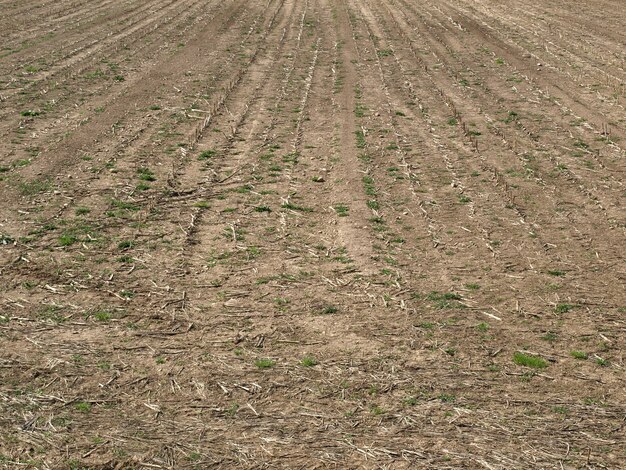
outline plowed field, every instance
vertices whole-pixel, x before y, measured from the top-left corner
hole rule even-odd
[[[49,469],[238,468],[452,468],[529,469],[624,468],[626,457],[625,351],[626,343],[626,152],[626,16],[622,0],[501,0],[98,0],[0,0],[0,467]]]

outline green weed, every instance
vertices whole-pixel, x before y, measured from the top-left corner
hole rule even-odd
[[[260,369],[264,369],[271,368],[276,364],[273,360],[265,358],[261,358],[263,359],[257,359],[255,362],[256,367]]]
[[[549,364],[543,358],[526,354],[517,351],[514,355],[513,360],[516,364],[536,369],[546,368]]]

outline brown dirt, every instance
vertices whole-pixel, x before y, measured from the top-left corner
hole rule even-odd
[[[624,368],[626,297],[624,182],[626,19],[617,0],[572,1],[398,0],[246,0],[0,1],[0,195],[0,308],[0,465],[4,468],[489,468],[621,468],[626,458]]]

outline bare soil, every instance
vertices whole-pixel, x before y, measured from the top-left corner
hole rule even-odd
[[[501,0],[177,0],[0,0],[0,467],[49,469],[238,468],[454,468],[527,469],[623,468],[626,460],[625,350],[626,342],[625,188],[626,154],[626,18],[621,0]]]

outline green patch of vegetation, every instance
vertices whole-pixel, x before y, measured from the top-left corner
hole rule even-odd
[[[154,174],[150,169],[146,168],[141,168],[137,170],[137,172],[138,178],[143,181],[147,181],[151,182],[156,180],[156,178]]]
[[[338,204],[333,207],[333,208],[339,217],[345,217],[349,215],[349,209],[346,205]]]
[[[112,316],[113,316],[111,312],[106,311],[102,310],[103,311],[97,311],[92,314],[94,318],[98,321],[103,322],[107,322],[111,320]]]
[[[289,202],[285,203],[283,203],[281,207],[284,209],[292,210],[296,211],[305,212],[313,212],[313,210],[314,209],[305,207]]]
[[[18,189],[21,194],[25,196],[32,196],[49,190],[51,186],[50,181],[46,179],[37,179],[27,182],[22,182],[18,183]]]
[[[312,367],[318,364],[318,362],[315,358],[310,356],[305,356],[301,361],[301,365],[304,367]]]
[[[263,358],[261,359],[257,359],[255,362],[256,367],[260,369],[266,369],[271,368],[275,365],[275,361],[272,360],[267,358]]]
[[[508,123],[514,122],[514,121],[518,120],[519,116],[517,112],[513,111],[509,111],[509,112],[507,116],[503,121],[503,122]]]
[[[571,351],[570,354],[570,356],[576,359],[582,360],[586,360],[589,357],[587,353],[582,351]]]
[[[366,204],[367,204],[367,207],[374,210],[378,210],[380,209],[380,205],[378,201],[374,199],[370,200],[368,200]]]
[[[427,295],[426,300],[434,302],[434,306],[438,309],[453,309],[466,308],[466,306],[460,302],[462,298],[459,294],[453,293],[441,293],[437,291],[434,291]]]
[[[557,270],[549,270],[546,272],[550,275],[557,277],[562,277],[566,275],[567,274],[563,271]]]
[[[196,462],[201,460],[203,455],[197,452],[191,452],[190,454],[186,456],[186,459],[191,462]]]
[[[6,245],[15,243],[15,239],[8,235],[0,233],[0,245]]]
[[[327,305],[320,308],[319,313],[319,314],[323,315],[327,315],[334,314],[338,312],[338,307],[337,307],[333,305]]]
[[[561,163],[559,163],[556,165],[556,169],[560,171],[566,171],[568,168],[565,164]]]
[[[441,401],[445,403],[452,403],[456,401],[456,396],[451,394],[440,394],[437,398]]]
[[[62,313],[62,307],[55,305],[46,305],[41,307],[37,313],[37,315],[40,319],[57,323],[62,323],[66,321],[66,317]]]
[[[139,207],[131,203],[113,199],[112,201],[111,199],[111,205],[115,208],[123,210],[132,211],[139,211]]]
[[[384,231],[385,229],[384,225],[385,223],[384,218],[380,216],[376,216],[368,219],[371,223],[375,224],[378,231]]]
[[[251,185],[246,185],[233,189],[233,193],[234,192],[241,194],[245,194],[250,193],[253,188]]]
[[[217,155],[217,151],[212,149],[202,151],[198,157],[198,160],[207,160],[212,158],[216,156]]]
[[[79,402],[75,404],[76,411],[77,409],[79,412],[86,413],[90,412],[92,407],[90,403],[86,402]]]
[[[356,132],[355,130],[356,142],[356,147],[359,148],[365,148],[367,144],[364,132],[361,130],[357,130]]]
[[[124,241],[120,241],[117,246],[119,250],[126,250],[131,248],[135,245],[134,244],[132,241],[128,240],[122,240]]]
[[[371,196],[376,196],[377,192],[375,187],[373,178],[367,175],[363,177],[363,181],[365,188],[366,195]]]
[[[414,396],[408,396],[402,400],[402,403],[406,406],[414,406],[418,404],[418,398]]]
[[[31,110],[27,110],[20,113],[20,114],[25,117],[35,117],[40,115],[42,113],[39,111]]]
[[[84,79],[85,78],[89,80],[92,80],[104,77],[105,76],[105,72],[100,69],[96,69],[95,71],[89,72],[84,75]]]
[[[249,246],[246,248],[246,252],[248,255],[249,259],[252,259],[257,257],[261,255],[261,251],[258,247],[254,246]]]
[[[560,303],[555,306],[555,313],[568,313],[573,307],[574,309],[574,305],[570,304]]]
[[[295,165],[298,161],[300,154],[299,152],[292,152],[283,156],[282,161],[285,163],[289,163]]]
[[[538,369],[546,368],[548,365],[547,361],[540,357],[534,356],[520,352],[515,352],[513,359],[515,364],[531,368]]]
[[[75,214],[79,216],[88,214],[92,211],[89,208],[85,207],[79,207],[75,209]]]
[[[597,356],[595,363],[596,361],[596,364],[602,367],[606,367],[610,364],[608,360],[598,357]]]
[[[59,237],[59,244],[62,246],[70,246],[74,244],[74,243],[78,241],[77,237],[71,234],[65,234]]]

